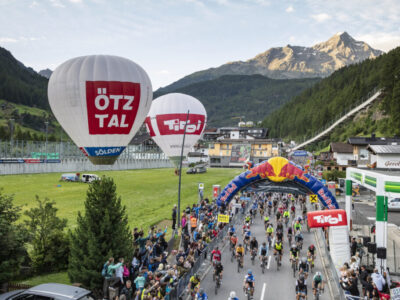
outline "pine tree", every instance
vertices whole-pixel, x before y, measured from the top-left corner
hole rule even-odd
[[[16,224],[20,216],[21,208],[13,205],[13,197],[3,194],[1,189],[0,192],[0,287],[2,283],[6,283],[14,278],[18,273],[22,262],[28,256],[24,245],[27,239],[26,231],[21,224]]]
[[[122,257],[127,259],[131,259],[132,251],[132,239],[128,224],[128,219],[125,206],[121,206],[121,198],[116,195],[116,186],[112,178],[103,177],[100,181],[95,181],[89,186],[85,203],[85,214],[83,217],[78,211],[77,224],[77,228],[71,235],[70,254],[68,272],[71,281],[83,284],[83,286],[95,292],[99,292],[102,286],[102,279],[101,272],[103,265],[110,256],[117,258]]]

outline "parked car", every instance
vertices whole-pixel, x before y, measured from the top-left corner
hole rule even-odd
[[[393,198],[388,200],[388,211],[400,211],[400,198]]]
[[[18,290],[5,293],[0,295],[0,300],[38,300],[36,299],[45,300],[92,300],[94,299],[91,295],[90,291],[82,288],[68,285],[53,283],[46,283],[30,288],[26,290]]]
[[[196,174],[197,173],[196,168],[190,168],[185,172],[188,174]]]
[[[66,174],[62,174],[60,180],[61,181],[74,182],[78,182],[80,179],[80,173],[64,173]]]
[[[96,180],[100,180],[100,177],[94,174],[83,174],[82,177],[81,181],[86,183],[90,183]]]

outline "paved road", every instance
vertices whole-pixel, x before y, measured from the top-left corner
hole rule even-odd
[[[295,279],[292,272],[288,253],[289,247],[287,239],[285,234],[283,246],[284,252],[282,263],[279,271],[277,272],[276,263],[272,256],[267,270],[262,274],[258,258],[254,266],[252,265],[249,253],[245,256],[244,267],[238,274],[236,260],[232,264],[230,260],[229,246],[225,247],[222,256],[222,263],[224,267],[224,273],[221,287],[218,291],[218,295],[214,295],[215,284],[212,279],[212,270],[210,270],[202,282],[201,285],[205,290],[210,299],[228,299],[230,291],[235,291],[239,299],[245,299],[245,295],[242,288],[244,277],[248,269],[252,269],[254,275],[256,280],[256,286],[254,295],[254,299],[266,300],[267,299],[295,299]],[[251,229],[252,235],[255,234],[259,244],[266,240],[264,226],[259,214],[257,214],[256,220]],[[304,246],[299,257],[306,256],[308,247],[311,243],[315,244],[315,240],[313,230],[311,233],[303,232],[304,240]],[[319,258],[319,254],[317,251],[317,258],[315,264],[314,272],[321,271],[325,281],[326,277],[322,270],[322,266]],[[328,286],[326,284],[325,293],[319,298],[323,300],[331,299]],[[313,299],[311,288],[311,280],[307,280],[309,299]],[[239,242],[243,241],[240,233]]]
[[[373,203],[375,202],[368,202],[364,200],[361,201],[363,202],[355,202],[355,210],[364,216],[369,220],[375,222],[376,213],[376,209]],[[400,212],[395,211],[391,211],[389,212],[388,213],[388,223],[391,223],[400,226]]]

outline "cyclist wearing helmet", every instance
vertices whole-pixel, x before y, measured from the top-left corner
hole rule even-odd
[[[296,220],[295,224],[293,225],[294,231],[301,231],[302,227],[302,226],[299,220]]]
[[[193,292],[199,287],[200,283],[200,276],[198,274],[194,274],[190,279],[189,284],[189,289],[192,293]]]
[[[253,270],[249,269],[246,276],[245,275],[244,284],[244,289],[250,288],[251,296],[253,296],[255,285],[255,278],[252,273],[252,271]]]
[[[197,294],[196,295],[196,300],[207,300],[208,298],[206,294],[202,288],[201,288]]]
[[[237,248],[236,249],[236,258],[240,257],[241,265],[242,267],[243,265],[243,259],[245,250],[243,246],[241,245],[243,244],[239,244]]]
[[[238,300],[240,299],[236,297],[236,293],[233,291],[230,292],[230,298],[229,296],[228,300]]]
[[[312,244],[311,244],[308,249],[308,254],[309,252],[312,256],[314,260],[315,258],[315,246]]]
[[[259,254],[261,262],[266,259],[267,256],[269,251],[268,247],[266,243],[267,242],[263,242],[261,246],[260,245]]]
[[[307,284],[304,276],[301,275],[297,281],[296,279],[296,300],[299,300],[300,296],[307,298]]]
[[[221,261],[221,253],[218,247],[218,245],[211,253],[212,260],[214,267],[216,263]]]
[[[294,259],[297,263],[299,254],[299,250],[296,245],[297,244],[292,244],[292,245],[290,249],[290,260],[293,260]]]
[[[299,274],[305,273],[304,274],[304,275],[306,278],[309,271],[309,265],[306,257],[303,257],[301,260],[300,264],[299,265]]]
[[[214,271],[214,275],[217,276],[219,275],[221,280],[222,280],[223,271],[223,267],[220,261],[218,261],[215,266]]]
[[[230,225],[229,230],[228,229],[229,236],[231,236],[232,237],[235,233],[235,229],[233,225]]]
[[[316,272],[316,273],[313,278],[312,286],[313,290],[313,294],[316,295],[317,288],[320,288],[323,292],[324,287],[323,278],[321,272]]]
[[[235,248],[238,241],[238,239],[236,235],[237,234],[233,234],[233,235],[230,239],[230,243],[231,249]]]

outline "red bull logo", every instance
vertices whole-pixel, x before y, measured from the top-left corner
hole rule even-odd
[[[232,192],[236,191],[237,187],[233,182],[232,185],[232,186],[227,189],[225,193],[220,199],[223,203],[232,193]]]
[[[309,180],[305,175],[307,172],[296,166],[292,164],[286,159],[282,157],[273,157],[267,161],[252,168],[249,173],[246,177],[248,179],[253,178],[257,176],[261,179],[267,178],[274,182],[281,182],[285,180],[293,180],[296,178],[300,179],[306,182],[309,182]]]

